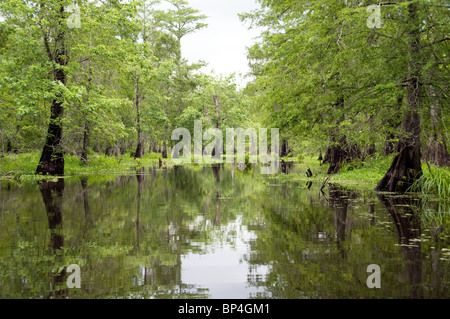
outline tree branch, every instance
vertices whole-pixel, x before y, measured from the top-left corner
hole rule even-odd
[[[39,21],[39,25],[41,29],[43,36],[44,43],[47,54],[50,60],[50,61],[54,61],[54,57],[52,53],[51,52],[48,39],[48,34],[46,33],[42,24],[42,16],[40,16]],[[40,8],[44,7],[43,6],[43,2],[40,3]]]

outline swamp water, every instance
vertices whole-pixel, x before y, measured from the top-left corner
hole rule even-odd
[[[368,191],[351,191],[335,185],[313,185],[302,182],[281,183],[261,174],[258,168],[242,170],[227,164],[218,166],[179,166],[166,169],[144,168],[129,176],[104,176],[70,177],[51,181],[25,182],[19,186],[4,182],[0,187],[0,298],[303,298],[450,298],[450,217],[438,204],[405,197],[384,197]],[[68,289],[66,267],[72,264],[80,265],[81,288]],[[381,288],[368,288],[367,279],[371,274],[366,267],[374,264],[379,266]]]

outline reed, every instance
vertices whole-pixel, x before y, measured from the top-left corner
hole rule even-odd
[[[423,175],[417,180],[412,185],[409,190],[412,192],[416,192],[420,193],[425,197],[435,196],[439,199],[446,200],[450,200],[450,169],[446,168],[439,168],[434,166],[427,163],[426,168]]]

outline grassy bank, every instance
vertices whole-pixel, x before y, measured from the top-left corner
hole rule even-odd
[[[373,190],[389,168],[393,160],[394,155],[389,156],[373,156],[368,158],[362,163],[348,163],[342,167],[340,173],[332,175],[326,175],[328,165],[320,165],[319,161],[315,158],[310,157],[288,158],[286,160],[297,162],[301,172],[297,174],[280,174],[271,178],[281,181],[311,181],[317,183],[323,183],[327,178],[330,183],[340,184],[349,188]],[[450,168],[438,168],[423,162],[423,176],[412,186],[411,191],[421,193],[425,196],[434,196],[446,200],[450,200]],[[310,179],[306,175],[306,171],[309,167],[314,175]]]
[[[304,156],[285,158],[283,160],[297,163],[296,173],[287,174],[279,173],[270,178],[278,182],[301,181],[310,181],[321,185],[326,180],[331,183],[339,184],[347,188],[373,190],[389,168],[393,159],[393,155],[389,156],[373,156],[368,158],[362,163],[356,162],[347,164],[342,167],[340,173],[332,175],[326,175],[328,165],[323,165],[314,157]],[[156,166],[161,155],[154,153],[144,155],[142,159],[135,159],[128,154],[117,157],[113,157],[91,153],[88,165],[83,164],[78,157],[70,155],[65,156],[65,176],[92,175],[122,175],[133,174],[137,168]],[[19,180],[30,180],[42,178],[34,174],[40,157],[39,152],[21,154],[11,154],[0,159],[0,179]],[[437,196],[442,199],[450,200],[450,168],[439,168],[423,163],[423,176],[414,186],[411,190],[421,192],[426,196]],[[309,167],[314,175],[309,179],[305,173]],[[168,159],[165,165],[173,165]]]
[[[385,174],[392,162],[394,156],[376,157],[371,157],[365,160],[362,164],[358,162],[348,163],[341,168],[340,173],[331,175],[326,174],[329,166],[328,164],[320,165],[320,163],[316,157],[304,157],[300,156],[299,158],[286,158],[285,160],[297,162],[299,167],[300,173],[296,174],[280,174],[272,178],[282,181],[310,181],[318,183],[323,183],[327,178],[330,183],[339,184],[350,188],[367,189],[374,189],[377,184]],[[305,175],[308,168],[312,170],[313,175],[310,179]]]
[[[111,175],[128,174],[132,173],[139,167],[150,167],[158,164],[159,154],[151,153],[143,156],[143,159],[135,159],[128,154],[117,157],[112,157],[98,154],[94,154],[89,157],[89,162],[87,165],[81,162],[78,157],[70,155],[65,156],[65,176],[90,175]],[[39,152],[19,154],[13,154],[0,158],[0,178],[19,179],[30,179],[39,178],[35,174],[36,168],[38,164],[40,156]]]

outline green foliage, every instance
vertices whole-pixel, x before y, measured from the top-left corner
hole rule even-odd
[[[11,171],[19,172],[20,174],[24,174],[29,175],[34,174],[40,155],[37,151],[32,153],[18,154],[13,154],[0,158],[0,175],[5,174]]]
[[[210,121],[214,106],[213,95],[218,95],[222,107],[223,125],[240,125],[245,122],[247,103],[237,88],[233,77],[206,76],[200,72],[203,62],[189,63],[181,56],[181,39],[207,26],[203,22],[206,17],[183,0],[166,1],[166,9],[162,10],[157,6],[160,1],[79,1],[81,27],[69,28],[65,22],[68,12],[60,16],[53,1],[33,1],[7,0],[0,3],[0,15],[5,18],[0,24],[0,149],[2,156],[7,149],[24,153],[39,150],[46,135],[51,101],[62,100],[64,109],[62,145],[65,153],[81,158],[85,149],[89,149],[87,161],[91,155],[105,153],[119,156],[126,150],[136,150],[138,133],[145,151],[161,149],[164,142],[171,146],[170,132],[179,125],[191,128],[195,119],[205,119],[205,128],[216,125]],[[68,65],[55,64],[48,54],[54,51],[54,40],[63,33]],[[67,78],[64,84],[54,79],[53,73],[56,68],[63,68]],[[57,5],[66,6],[73,1],[61,1]],[[68,158],[69,167],[72,160]]]
[[[448,53],[448,7],[446,1],[396,1],[385,3],[374,1],[334,1],[260,0],[261,9],[241,15],[241,19],[263,29],[258,41],[247,51],[255,81],[248,88],[254,103],[264,112],[259,112],[264,124],[280,128],[282,134],[296,149],[297,154],[307,149],[311,152],[318,152],[344,136],[349,143],[359,145],[364,153],[366,147],[374,145],[381,151],[387,139],[396,139],[405,136],[401,125],[402,117],[410,106],[411,101],[404,98],[409,94],[406,89],[412,70],[420,70],[420,81],[423,85],[419,111],[422,121],[423,136],[429,136],[435,129],[431,128],[429,104],[433,103],[443,110],[448,110],[449,57]],[[380,5],[382,28],[368,28],[367,22],[371,14],[366,9],[371,4]],[[419,34],[420,45],[416,54],[411,52],[412,34]],[[446,112],[438,122],[448,123],[450,112]],[[426,91],[430,86],[441,93],[431,95]],[[448,137],[448,130],[443,126],[437,131]]]
[[[439,168],[433,165],[426,164],[427,168],[424,167],[424,173],[409,189],[414,192],[419,192],[426,197],[435,196],[440,199],[447,201],[450,200],[450,168]]]
[[[309,181],[322,185],[326,179],[328,183],[332,183],[344,186],[350,189],[360,190],[362,189],[366,190],[373,189],[388,169],[393,159],[394,155],[388,156],[372,156],[367,158],[362,162],[358,160],[354,163],[349,163],[337,174],[331,175],[327,175],[327,165],[320,165],[320,164],[316,157],[300,154],[301,160],[299,161],[297,166],[299,173],[291,173],[287,175],[283,174],[270,177],[273,179],[282,182]],[[313,174],[313,178],[307,178],[306,171],[309,167]]]
[[[160,154],[154,153],[147,154],[140,160],[136,159],[128,154],[117,156],[107,156],[103,154],[99,154],[93,153],[88,164],[82,163],[76,155],[65,155],[65,173],[67,176],[90,175],[97,175],[122,174],[126,175],[135,173],[135,167],[144,166],[148,167],[157,165]],[[12,171],[17,175],[19,180],[26,180],[30,179],[30,175],[34,175],[36,167],[40,157],[40,153],[34,152],[32,153],[18,154],[14,154],[0,158],[0,179],[11,178],[11,175],[5,176],[8,172]]]

